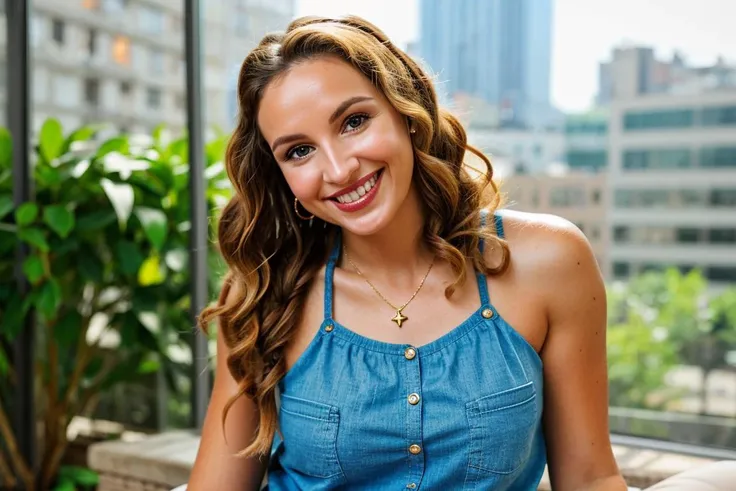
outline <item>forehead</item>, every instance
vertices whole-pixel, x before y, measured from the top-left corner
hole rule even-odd
[[[362,73],[346,62],[335,57],[321,57],[316,59],[301,62],[293,66],[282,76],[271,82],[266,88],[259,106],[258,122],[265,137],[273,136],[274,128],[286,133],[290,127],[306,122],[313,125],[316,118],[324,117],[325,121],[338,105],[345,100],[356,95],[368,95],[382,100],[381,94]]]

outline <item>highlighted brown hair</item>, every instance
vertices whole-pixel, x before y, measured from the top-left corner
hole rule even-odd
[[[224,340],[230,351],[227,364],[241,391],[227,405],[223,419],[238,396],[252,398],[259,408],[260,422],[253,443],[241,452],[241,456],[268,455],[270,442],[277,427],[276,387],[287,371],[283,351],[293,337],[309,286],[326,259],[337,231],[335,226],[316,218],[308,223],[293,215],[293,195],[257,125],[257,114],[265,87],[295,64],[323,56],[337,56],[362,73],[414,127],[414,182],[427,213],[422,236],[440,260],[448,261],[457,277],[445,292],[448,297],[466,280],[466,258],[470,258],[477,269],[491,275],[502,273],[510,258],[505,242],[494,235],[491,227],[480,228],[480,209],[494,210],[501,204],[490,161],[483,154],[467,144],[466,132],[458,120],[439,106],[431,79],[415,61],[391,43],[382,31],[359,17],[334,18],[303,17],[292,22],[283,34],[268,34],[243,62],[238,81],[239,119],[226,153],[226,166],[236,194],[223,210],[218,231],[219,248],[230,269],[219,302],[202,313],[199,324],[204,328],[219,317]],[[478,247],[480,238],[487,239],[489,247],[503,251],[503,260],[492,268],[485,263]],[[484,165],[480,172],[472,172],[465,163],[466,151],[476,155]]]

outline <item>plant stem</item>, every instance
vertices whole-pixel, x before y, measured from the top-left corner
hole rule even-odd
[[[3,406],[0,404],[0,432],[4,438],[5,442],[11,461],[16,469],[26,489],[34,489],[34,477],[31,471],[24,461],[18,449],[14,434],[11,430],[9,422]]]
[[[17,480],[14,475],[4,455],[0,449],[0,484],[5,488],[15,488],[17,484]]]

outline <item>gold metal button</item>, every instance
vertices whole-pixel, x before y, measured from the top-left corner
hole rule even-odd
[[[416,350],[413,348],[410,347],[405,349],[405,357],[407,360],[411,360],[415,358],[416,356]]]
[[[409,449],[410,453],[414,455],[420,454],[422,450],[420,446],[416,444],[414,444],[409,447]]]
[[[417,487],[416,483],[410,483],[408,484],[407,484],[406,488],[411,489],[415,489]]]
[[[326,332],[330,332],[333,331],[334,327],[332,324],[328,324],[327,326],[326,324],[325,330]]]
[[[489,319],[493,317],[494,313],[493,309],[487,308],[482,311],[482,315],[484,318]]]
[[[420,399],[420,397],[417,393],[413,393],[408,396],[408,401],[411,405],[415,405],[419,403]]]

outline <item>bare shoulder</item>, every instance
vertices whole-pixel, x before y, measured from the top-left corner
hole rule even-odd
[[[495,212],[502,217],[505,236],[511,252],[511,259],[516,267],[531,268],[538,274],[568,275],[579,272],[583,274],[598,273],[598,267],[589,243],[584,234],[571,221],[555,215],[523,212],[514,210],[500,210]]]

